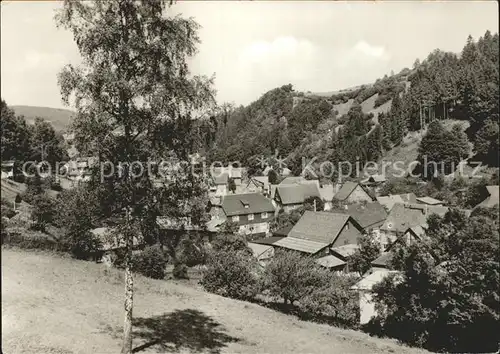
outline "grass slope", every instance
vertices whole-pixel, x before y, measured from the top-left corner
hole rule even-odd
[[[134,352],[149,353],[206,353],[361,353],[424,353],[424,351],[401,346],[390,340],[369,337],[364,333],[301,321],[293,317],[253,304],[220,297],[180,283],[152,280],[137,276],[136,281],[134,316]],[[120,335],[123,322],[123,284],[122,273],[91,262],[84,262],[36,252],[28,252],[2,248],[2,344],[5,353],[119,353],[121,344]]]
[[[55,131],[62,131],[66,130],[69,126],[74,112],[70,110],[46,107],[28,106],[19,105],[17,106],[9,106],[9,108],[13,109],[16,115],[23,115],[28,123],[33,123],[36,117],[40,117],[46,120],[51,122],[54,127]]]

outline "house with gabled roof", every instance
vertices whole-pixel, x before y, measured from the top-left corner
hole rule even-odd
[[[396,203],[417,203],[417,196],[413,193],[406,193],[402,194],[396,195],[381,196],[376,198],[376,201],[383,205],[386,209],[389,212]]]
[[[251,193],[247,194],[233,194],[224,196],[222,200],[222,209],[227,219],[239,226],[239,233],[244,234],[258,235],[259,234],[266,235],[269,231],[269,223],[273,220],[275,208],[270,200],[259,193]]]
[[[403,244],[408,247],[416,243],[417,243],[426,238],[426,234],[427,224],[422,224],[424,225],[419,225],[411,227],[402,235],[398,237],[395,241],[388,246],[387,251],[391,250],[395,245],[399,244]]]
[[[388,214],[386,210],[380,203],[376,202],[369,203],[363,203],[349,204],[342,207],[334,211],[341,213],[345,213],[349,215],[355,219],[365,232],[376,230],[380,228],[383,224],[387,218]]]
[[[270,185],[268,176],[254,176],[249,179],[249,180],[246,186],[246,190],[251,193],[255,193],[258,192],[268,197],[271,195],[271,185]]]
[[[385,183],[387,181],[385,175],[381,174],[374,174],[362,180],[360,183],[364,188],[370,189],[376,193],[380,191],[381,188]]]
[[[373,198],[367,190],[357,182],[348,181],[343,183],[338,192],[334,195],[334,199],[344,204],[349,204],[363,202],[372,202]]]
[[[14,174],[13,173],[14,169],[15,161],[11,160],[7,161],[2,161],[1,166],[1,179],[13,178]]]
[[[439,206],[433,206],[418,204],[396,203],[391,210],[384,223],[380,228],[380,242],[386,249],[400,236],[407,232],[408,229],[417,226],[425,225],[428,217],[432,214],[436,214],[443,217],[449,209],[447,207]]]
[[[274,199],[277,205],[286,212],[290,212],[293,210],[303,206],[305,200],[311,197],[316,197],[321,198],[320,192],[319,185],[318,181],[308,181],[306,180],[299,184],[295,184],[278,185],[275,192]]]
[[[274,246],[296,251],[318,257],[325,256],[330,254],[330,248],[350,244],[357,244],[359,238],[363,232],[361,226],[351,217],[345,214],[326,212],[319,212],[305,211],[302,217],[294,226],[288,234],[288,236],[274,243]]]

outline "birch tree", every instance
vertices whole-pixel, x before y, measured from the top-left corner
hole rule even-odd
[[[133,278],[131,271],[131,257],[134,238],[138,236],[139,225],[164,196],[172,202],[172,188],[166,183],[158,187],[153,181],[151,169],[144,165],[146,161],[155,160],[168,156],[179,161],[186,161],[192,145],[190,129],[195,119],[203,116],[212,106],[214,99],[211,79],[189,75],[187,59],[195,54],[199,39],[197,35],[198,25],[194,20],[171,15],[171,4],[164,1],[106,0],[82,1],[66,0],[55,18],[59,26],[72,32],[82,59],[81,66],[66,65],[58,77],[63,100],[67,105],[74,104],[77,113],[72,126],[78,146],[83,147],[99,158],[101,169],[94,169],[93,183],[100,180],[94,187],[100,190],[100,201],[104,215],[114,220],[126,250],[125,263],[125,315],[122,353],[132,353]],[[184,194],[177,203],[178,209],[174,212],[185,215],[190,213],[189,205],[185,201],[191,196]],[[191,190],[188,183],[183,192]],[[189,182],[193,185],[198,182],[193,179]]]

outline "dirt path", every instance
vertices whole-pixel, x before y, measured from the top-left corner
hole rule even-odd
[[[134,314],[135,322],[134,346],[137,352],[146,353],[192,352],[197,353],[413,353],[424,352],[397,345],[394,341],[372,338],[362,333],[302,321],[257,305],[219,297],[185,285],[137,277]],[[120,349],[120,330],[122,323],[122,303],[123,284],[121,273],[113,269],[107,270],[101,265],[73,260],[45,254],[2,249],[2,342],[4,353],[118,353]]]

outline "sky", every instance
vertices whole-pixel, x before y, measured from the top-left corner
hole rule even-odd
[[[218,102],[233,102],[238,105],[253,102],[270,89],[291,83],[297,91],[328,92],[372,82],[385,75],[412,66],[416,58],[422,60],[435,48],[460,53],[470,33],[476,40],[488,30],[498,33],[498,5],[496,1],[418,2],[384,2],[220,1],[179,1],[168,11],[172,14],[181,13],[196,20],[202,27],[199,33],[202,42],[198,54],[189,62],[192,74],[214,75]],[[70,32],[57,28],[53,19],[55,11],[62,3],[54,1],[1,1],[1,95],[8,105],[28,105],[64,108],[55,76],[66,63],[79,64],[79,54]]]

